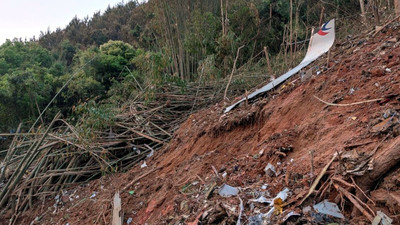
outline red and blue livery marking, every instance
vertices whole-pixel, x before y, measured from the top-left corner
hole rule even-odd
[[[324,32],[329,30],[332,28],[328,28],[326,27],[329,22],[326,22],[321,28],[318,32],[319,35],[324,36],[328,34],[330,32]]]

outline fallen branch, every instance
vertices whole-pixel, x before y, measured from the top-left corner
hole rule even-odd
[[[367,103],[376,102],[384,100],[384,98],[380,98],[376,99],[368,100],[352,103],[346,104],[340,104],[330,103],[323,100],[314,95],[314,99],[315,98],[325,104],[331,106],[337,106],[341,107],[357,105]]]
[[[119,193],[120,192],[116,192],[113,199],[113,208],[112,221],[112,225],[121,225],[123,224],[123,220],[121,210],[122,212],[121,203],[121,199]]]
[[[154,172],[160,169],[161,168],[157,168],[153,169],[136,178],[129,183],[123,188],[122,187],[121,192],[123,192],[127,190],[128,188],[141,179]]]
[[[389,21],[381,27],[375,31],[376,32],[372,35],[373,37],[377,35],[375,34],[377,34],[390,24],[394,22],[396,20],[400,18],[400,14],[399,16],[397,16],[391,20]]]
[[[236,65],[239,55],[240,50],[244,47],[245,47],[244,45],[240,47],[237,50],[236,58],[235,59],[232,70],[230,77],[224,92],[224,102],[227,98],[227,95],[228,89],[232,80],[233,76],[234,73],[236,69]]]
[[[347,182],[342,179],[338,177],[333,177],[332,180],[335,181],[339,182],[349,187],[354,188],[355,188],[355,185],[352,184]]]
[[[336,153],[335,153],[331,160],[328,163],[322,170],[319,175],[313,183],[307,195],[302,199],[298,205],[300,205],[314,192],[316,187],[319,183],[322,178],[325,174],[332,163],[336,158],[338,154]]]
[[[124,126],[121,124],[116,124],[121,127],[129,130],[137,134],[138,135],[150,140],[161,144],[165,144],[165,142],[157,139],[148,135],[144,134],[145,133],[140,132],[128,127]]]
[[[359,192],[363,194],[365,198],[367,198],[375,207],[376,205],[376,204],[372,199],[368,197],[364,191],[357,185],[353,177],[351,177],[352,183],[353,181],[354,186]]]
[[[348,191],[336,184],[334,184],[334,186],[337,190],[343,194],[353,203],[356,208],[360,210],[363,215],[369,220],[372,222],[374,218],[373,216],[366,211],[352,195]]]

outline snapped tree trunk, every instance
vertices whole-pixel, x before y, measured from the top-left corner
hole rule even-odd
[[[394,0],[394,2],[395,12],[396,16],[400,16],[400,0]]]
[[[375,25],[378,25],[380,23],[380,19],[378,5],[378,1],[376,0],[369,0],[371,1],[370,4],[372,7],[372,9],[375,21]]]
[[[360,4],[361,13],[362,21],[365,25],[367,22],[365,10],[365,7],[364,0],[359,0]]]
[[[290,28],[289,32],[290,32],[289,40],[290,58],[290,66],[294,65],[293,64],[293,49],[292,45],[293,37],[293,2],[294,1],[290,0],[290,19],[289,24]]]
[[[357,182],[360,187],[365,190],[369,190],[374,187],[372,185],[378,181],[382,177],[393,168],[400,162],[400,135],[393,140],[391,142],[389,145],[383,146],[381,151],[377,151],[375,155],[374,162],[374,169],[365,174],[357,179]]]

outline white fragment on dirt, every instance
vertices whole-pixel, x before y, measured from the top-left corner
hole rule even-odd
[[[377,215],[381,217],[381,221],[379,221],[383,224],[381,225],[391,225],[393,221],[393,219],[392,219],[384,213],[381,211],[377,211]]]
[[[96,197],[97,193],[94,192],[90,197],[91,200],[93,198]]]
[[[128,224],[132,223],[133,219],[132,218],[128,218],[127,220],[127,224],[130,225]]]
[[[284,190],[283,190],[280,192],[278,194],[272,201],[270,204],[270,206],[273,206],[274,204],[274,200],[280,198],[283,202],[286,201],[287,197],[288,197],[290,189],[289,191],[289,189],[285,187]]]
[[[313,206],[314,210],[320,213],[332,216],[338,218],[343,219],[345,218],[341,212],[337,204],[329,202],[328,200],[325,200]]]
[[[251,199],[248,201],[252,202],[265,203],[271,203],[272,201],[272,199],[268,199],[263,196],[258,197],[260,198],[255,199]]]
[[[276,174],[276,170],[275,168],[272,164],[268,163],[264,170],[265,174],[271,177],[274,176],[276,176],[277,172]]]
[[[219,195],[223,197],[228,197],[235,196],[239,193],[239,189],[235,187],[230,186],[230,185],[225,184],[220,188],[219,193]]]

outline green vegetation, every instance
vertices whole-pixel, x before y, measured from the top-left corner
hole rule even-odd
[[[74,76],[73,80],[51,106],[43,120],[48,121],[59,111],[76,119],[83,118],[100,129],[112,122],[112,108],[135,97],[139,92],[144,93],[148,101],[152,101],[154,92],[162,85],[173,82],[183,88],[187,82],[197,81],[202,73],[204,81],[213,81],[223,79],[231,72],[237,49],[244,45],[237,60],[237,68],[244,68],[249,71],[257,70],[264,74],[267,70],[263,48],[268,47],[274,71],[283,70],[292,65],[299,59],[307,43],[293,45],[294,42],[306,39],[312,27],[319,23],[321,8],[325,7],[324,20],[353,16],[359,14],[359,0],[306,1],[302,0],[232,0],[228,1],[200,0],[181,1],[177,0],[152,0],[141,5],[134,1],[108,8],[104,13],[97,12],[91,18],[79,19],[74,17],[65,29],[42,33],[39,39],[26,42],[19,40],[8,41],[0,46],[0,131],[8,131],[16,128],[21,121],[31,121],[36,118],[67,80]],[[388,1],[375,1],[381,6]],[[104,120],[106,123],[99,123],[94,120]],[[240,79],[233,82],[246,82]]]

